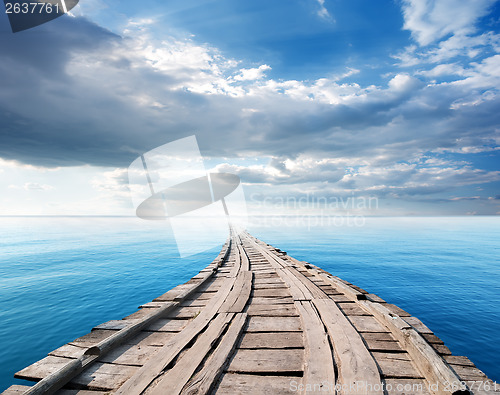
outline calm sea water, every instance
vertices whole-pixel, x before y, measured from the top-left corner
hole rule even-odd
[[[48,352],[86,333],[94,326],[111,319],[119,319],[135,311],[140,304],[149,301],[178,284],[186,281],[209,263],[219,253],[219,247],[185,259],[178,258],[172,236],[165,224],[128,218],[0,218],[0,391],[20,380],[13,380],[13,373],[46,356]],[[315,221],[276,220],[266,223],[256,221],[248,227],[252,234],[288,252],[297,259],[311,262],[399,306],[418,317],[440,337],[456,355],[466,355],[493,380],[500,381],[500,343],[497,337],[500,330],[500,217],[449,217],[443,218],[367,218],[364,223],[340,222],[330,226],[316,226]]]

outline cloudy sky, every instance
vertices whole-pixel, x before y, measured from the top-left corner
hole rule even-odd
[[[127,166],[141,154],[165,143],[195,134],[208,168],[240,175],[250,204],[257,212],[264,199],[279,206],[283,199],[378,198],[379,206],[364,213],[374,215],[429,215],[500,214],[500,2],[492,0],[249,0],[144,0],[140,1],[82,0],[72,12],[42,26],[13,34],[4,13],[0,20],[0,215],[133,215],[127,187]]]

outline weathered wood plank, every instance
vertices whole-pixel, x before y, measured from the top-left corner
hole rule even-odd
[[[88,386],[89,389],[104,390],[113,390],[117,388],[130,376],[135,372],[137,368],[132,366],[106,364],[100,363],[94,363],[81,374],[71,380],[71,383],[83,386]],[[71,359],[53,356],[49,356],[16,373],[15,377],[34,381],[38,381],[56,372],[73,360]]]
[[[293,304],[283,304],[285,305],[278,304],[272,305],[274,304],[262,304],[260,305],[250,305],[247,312],[250,316],[268,316],[272,317],[291,316],[296,316],[299,314]]]
[[[421,334],[424,339],[432,345],[433,344],[444,344],[444,342],[438,337],[434,334],[430,334],[425,333]]]
[[[302,372],[303,366],[303,362],[304,350],[300,349],[259,349],[255,350],[249,349],[238,349],[228,367],[228,372],[251,373],[297,373]]]
[[[279,297],[290,297],[290,290],[287,288],[278,288],[276,289],[255,289],[253,292],[253,296],[256,297],[266,297],[270,298]]]
[[[231,292],[220,308],[218,312],[227,312],[238,313],[242,311],[246,305],[250,296],[252,288],[252,283],[253,273],[249,271],[241,271],[238,275],[234,284],[233,288]]]
[[[84,390],[72,389],[62,389],[57,392],[57,395],[109,395],[109,392],[97,391]],[[1,394],[4,395],[17,395],[26,394],[24,393],[32,387],[21,385],[13,385]]]
[[[409,317],[412,315],[407,312],[399,307],[393,304],[385,304],[385,306],[388,310],[397,315],[401,317]]]
[[[257,285],[272,284],[281,285],[285,287],[286,287],[285,283],[278,277],[270,277],[266,278],[256,278],[254,279],[254,283],[257,287]]]
[[[152,395],[179,394],[194,373],[197,368],[209,352],[214,344],[222,334],[231,321],[234,315],[233,313],[220,313],[210,324],[205,332],[202,333],[191,348],[185,352],[185,353],[176,364],[156,381],[154,387],[148,390],[148,394]]]
[[[208,306],[195,318],[165,346],[130,378],[119,390],[117,394],[129,395],[140,394],[173,360],[192,339],[206,327],[215,315],[226,299],[237,278],[228,276],[226,284],[216,295]]]
[[[274,282],[276,283],[263,283],[255,284],[253,288],[255,289],[253,290],[270,289],[287,289],[287,287],[284,283],[280,282],[282,283]]]
[[[410,316],[411,317],[402,317],[402,319],[408,323],[416,329],[419,333],[426,334],[433,334],[433,333],[426,325],[421,322],[418,318]]]
[[[366,316],[371,315],[368,313],[355,303],[353,302],[340,302],[342,303],[338,303],[338,305],[344,314],[348,316],[354,316],[352,315],[362,316]]]
[[[383,332],[387,330],[385,327],[380,324],[375,317],[371,316],[349,316],[348,318],[359,332]]]
[[[190,381],[185,387],[181,393],[186,395],[203,394],[208,393],[215,384],[218,377],[222,374],[223,370],[227,364],[245,325],[247,317],[246,313],[238,313],[235,316],[227,332],[222,340],[202,368]]]
[[[146,327],[145,330],[153,332],[157,331],[158,332],[179,332],[185,328],[188,325],[189,321],[185,320],[173,320],[165,318],[166,319],[160,319],[155,322],[149,326]]]
[[[365,294],[364,294],[366,298],[372,301],[373,302],[382,303],[386,303],[386,301],[378,296],[378,295],[373,294],[369,293]],[[354,288],[352,285],[350,286]]]
[[[243,335],[239,348],[244,349],[274,348],[303,348],[304,346],[302,334],[299,332],[248,332]]]
[[[412,363],[408,353],[390,353],[372,352],[373,355],[385,378],[423,378],[421,374],[416,369]]]
[[[253,297],[251,301],[251,305],[275,304],[293,304],[294,302],[292,298],[290,297],[279,297],[275,298],[261,297]]]
[[[364,307],[375,314],[379,320],[383,322],[391,331],[394,336],[411,356],[414,363],[420,374],[425,377],[428,382],[435,383],[441,389],[447,388],[447,383],[451,383],[460,382],[460,378],[417,331],[407,323],[408,319],[414,317],[405,317],[405,320],[391,312],[382,304],[365,301],[361,301]],[[411,320],[409,321],[418,325],[420,321]]]
[[[370,351],[374,351],[395,352],[402,352],[404,351],[401,347],[398,342],[394,341],[387,341],[367,340],[365,339],[367,346]]]
[[[385,341],[396,341],[396,340],[392,334],[388,332],[379,332],[381,333],[373,332],[367,332],[361,334],[362,338],[366,340]]]
[[[447,355],[443,357],[449,364],[465,366],[476,367],[474,363],[464,356],[459,356]]]
[[[322,390],[328,390],[327,386],[335,382],[335,375],[332,351],[328,339],[327,333],[325,332],[323,323],[313,305],[308,301],[297,301],[295,305],[300,314],[302,325],[304,329],[304,345],[305,349],[304,356],[304,371],[302,383],[306,386],[310,386],[319,385],[318,392],[322,392]],[[300,393],[306,393],[305,390]]]
[[[155,353],[159,351],[160,348],[155,346],[143,345],[140,346],[136,345],[123,345],[114,349],[103,357],[99,358],[99,362],[135,366],[142,366],[150,358],[155,355]]]
[[[66,365],[72,361],[72,359],[54,356],[48,356],[44,358],[27,367],[16,373],[14,377],[17,378],[33,381],[37,381],[42,379],[47,376],[56,372]]]
[[[265,317],[253,316],[255,317],[250,317],[247,329],[246,328],[247,332],[277,332],[281,331],[285,332],[298,331],[302,331],[302,328],[299,317]]]
[[[223,377],[216,391],[217,395],[245,395],[249,394],[256,395],[268,395],[272,394],[289,395],[297,394],[297,389],[301,381],[301,377],[279,376],[265,376],[231,373],[226,373]]]
[[[362,382],[366,384],[356,391],[357,394],[364,394],[368,395],[383,394],[382,390],[378,391],[368,392],[366,388],[380,388],[381,380],[377,366],[372,356],[366,347],[360,335],[340,310],[334,302],[328,299],[322,299],[313,301],[328,332],[335,352],[335,359],[338,365],[340,383],[349,386],[353,383]]]
[[[135,337],[131,339],[126,341],[125,344],[136,345],[141,347],[146,346],[150,346],[161,347],[166,345],[178,334],[173,332],[150,332],[144,331]]]
[[[115,390],[121,386],[126,380],[136,372],[138,368],[133,366],[118,365],[103,363],[96,363],[92,365],[82,373],[70,381],[70,385],[82,387],[85,387],[92,390],[109,390],[107,391]]]
[[[235,268],[231,269],[231,275],[224,280],[219,290],[211,300],[208,306],[202,310],[200,314],[191,321],[182,332],[180,332],[165,345],[155,356],[151,358],[118,390],[117,394],[130,395],[141,394],[144,390],[179,354],[192,340],[196,336],[207,326],[230,295],[236,280],[239,267],[239,257],[235,262]],[[239,256],[238,250],[234,248],[234,252]]]

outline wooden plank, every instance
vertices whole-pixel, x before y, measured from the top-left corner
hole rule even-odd
[[[249,260],[247,255],[243,248],[239,243],[237,247],[238,247],[241,265],[241,270],[244,271],[249,271]]]
[[[178,332],[184,329],[188,325],[189,321],[185,320],[173,320],[165,318],[166,319],[159,319],[144,329],[148,331],[167,332]]]
[[[100,362],[134,366],[143,366],[145,362],[157,352],[158,352],[160,348],[156,346],[144,345],[123,345],[117,347],[107,354],[99,359]]]
[[[246,305],[250,296],[251,291],[252,287],[252,283],[253,273],[249,271],[241,271],[238,275],[234,284],[233,288],[231,292],[221,307],[220,306],[219,312],[228,312],[237,313],[242,311]]]
[[[238,349],[228,367],[228,372],[249,373],[297,373],[302,372],[304,351],[301,349]]]
[[[250,316],[268,316],[273,317],[292,316],[296,316],[299,314],[293,304],[283,304],[285,305],[278,304],[272,305],[274,304],[262,304],[260,305],[249,305],[247,312]]]
[[[82,390],[74,389],[64,389],[58,391],[56,395],[109,395],[109,392],[97,391]],[[13,385],[1,394],[4,395],[17,395],[26,394],[24,393],[32,387],[21,385]]]
[[[356,393],[369,395],[383,394],[382,390],[378,391],[368,392],[368,387],[375,388],[380,388],[381,380],[377,366],[370,353],[367,349],[360,335],[340,310],[334,302],[328,299],[322,299],[313,301],[328,332],[335,352],[335,359],[338,365],[339,375],[338,381],[342,384],[349,386],[355,383],[361,382],[365,383]]]
[[[210,303],[208,301],[213,298],[215,294],[214,293],[204,292],[195,292],[186,300],[204,300],[208,302],[206,303]]]
[[[384,326],[382,326],[376,318],[372,316],[349,316],[348,318],[359,332],[383,332],[387,330]]]
[[[177,333],[171,332],[150,332],[144,331],[135,337],[131,339],[126,341],[125,344],[143,346],[150,346],[161,347],[169,344],[172,339],[177,335]]]
[[[327,294],[316,284],[298,270],[292,267],[288,267],[287,269],[291,274],[291,275],[296,277],[300,282],[310,293],[312,298],[319,299],[323,299],[328,298]]]
[[[202,310],[200,314],[191,321],[182,332],[180,332],[173,338],[153,357],[142,367],[118,390],[117,394],[128,395],[140,395],[144,390],[178,355],[192,340],[196,336],[208,325],[229,295],[237,277],[228,277],[225,281],[223,286],[216,294],[207,307]]]
[[[119,387],[131,376],[136,372],[138,368],[133,366],[118,365],[103,363],[95,363],[87,368],[83,373],[71,380],[69,385],[83,387],[93,390],[109,390],[107,391],[115,390]]]
[[[159,378],[152,389],[148,389],[148,394],[152,395],[179,394],[183,388],[190,379],[197,368],[212,348],[213,344],[217,341],[231,321],[234,315],[233,313],[220,313],[210,324],[205,332],[202,333],[191,348],[176,362],[174,366]]]
[[[155,302],[162,302],[173,301],[180,295],[187,290],[190,290],[194,288],[199,285],[201,281],[199,280],[193,283],[187,283],[179,285],[153,300]]]
[[[364,295],[366,296],[365,297],[373,302],[382,303],[386,303],[386,301],[381,298],[377,295],[369,293]]]
[[[294,300],[309,300],[313,297],[311,293],[297,277],[288,270],[290,264],[279,257],[271,253],[255,241],[253,241],[255,248],[261,252],[263,256],[267,258],[271,266],[276,269],[277,272],[280,277],[286,284],[289,288],[289,292]],[[264,296],[264,294],[259,294],[259,292],[263,292],[267,290],[254,290],[254,296]]]
[[[475,367],[458,365],[453,365],[452,368],[463,381],[468,381],[466,380],[475,381],[485,381],[488,379],[484,373],[482,371]]]
[[[101,324],[93,328],[92,331],[93,332],[100,330],[120,330],[124,328],[129,325],[130,325],[131,322],[138,322],[138,320],[112,320]]]
[[[304,345],[305,349],[304,356],[304,370],[302,383],[306,386],[310,386],[319,385],[318,392],[325,390],[328,385],[335,382],[335,375],[333,359],[327,334],[324,329],[324,325],[312,304],[308,301],[297,301],[295,305],[300,314],[302,325],[304,329]],[[306,393],[304,390],[300,393]]]
[[[456,365],[466,366],[475,367],[475,364],[467,358],[468,357],[462,356],[447,355],[443,357],[449,364]]]
[[[185,299],[180,305],[180,307],[205,307],[207,303],[207,300],[189,299]]]
[[[423,378],[421,374],[416,369],[412,363],[408,353],[390,353],[372,352],[373,355],[385,378],[393,377],[394,378]]]
[[[395,352],[402,352],[404,351],[401,347],[398,342],[394,341],[387,341],[367,340],[365,339],[367,346],[370,351],[374,351]]]
[[[279,297],[290,297],[290,291],[288,288],[282,289],[284,288],[279,288],[277,289],[255,289],[253,292],[253,296],[256,297],[266,297],[270,298]]]
[[[388,332],[383,332],[379,333],[375,332],[367,332],[361,334],[362,338],[366,340],[385,341],[396,341],[396,340],[392,334]]]
[[[137,368],[132,366],[104,364],[102,363],[95,363],[89,367],[81,374],[71,380],[71,383],[83,386],[87,386],[91,389],[104,390],[112,390],[117,388],[131,375],[135,372]],[[40,380],[58,371],[70,362],[75,360],[66,358],[49,356],[16,373],[15,377],[35,381]]]
[[[281,285],[286,287],[285,283],[278,277],[270,277],[266,278],[255,278],[254,280],[254,284],[257,285],[272,284]]]
[[[343,281],[337,277],[326,273],[319,273],[320,278],[324,279],[326,282],[332,284],[334,288],[344,294],[347,300],[342,300],[345,301],[351,300],[356,301],[364,298],[363,294],[357,290],[349,286]]]
[[[243,335],[239,348],[243,349],[274,348],[303,348],[304,346],[302,334],[299,332],[264,332],[258,333],[248,332]]]
[[[283,282],[277,283],[279,282],[276,282],[272,283],[263,283],[255,284],[253,288],[255,289],[253,290],[268,289],[287,289],[287,287]]]
[[[209,393],[228,362],[245,325],[247,317],[246,313],[239,313],[235,315],[230,327],[222,340],[199,372],[191,379],[182,392],[182,394],[188,395],[203,394]]]
[[[342,303],[337,303],[337,304],[345,315],[349,316],[353,315],[360,316],[365,316],[370,315],[369,313],[364,310],[354,302],[340,302]]]
[[[276,272],[270,273],[260,273],[254,272],[254,277],[257,279],[280,279],[280,278]]]
[[[302,328],[299,317],[263,317],[255,316],[249,318],[249,324],[248,322],[247,332],[278,332],[280,331],[285,332],[298,331],[302,331]]]
[[[395,314],[401,317],[409,317],[412,315],[407,312],[399,307],[393,304],[385,304],[385,307],[390,311]]]
[[[301,381],[301,377],[279,376],[275,375],[271,376],[265,376],[231,373],[226,373],[222,378],[221,382],[215,392],[219,395],[245,395],[249,394],[256,395],[268,395],[272,394],[289,395],[297,394],[297,389]]]
[[[67,344],[73,344],[80,347],[91,347],[104,340],[109,338],[114,335],[118,331],[100,330],[94,330],[89,333],[81,337],[74,340]]]
[[[441,355],[450,355],[452,354],[449,348],[443,344],[431,344],[431,347],[437,352]]]
[[[367,310],[373,312],[377,317],[381,321],[389,328],[394,336],[408,353],[410,354],[413,362],[420,373],[428,382],[435,383],[438,387],[443,389],[447,387],[447,383],[451,383],[460,382],[460,378],[419,333],[405,321],[410,317],[407,317],[404,320],[387,309],[383,304],[375,303],[368,301],[359,301]],[[416,321],[409,320],[414,323]]]
[[[438,337],[434,334],[429,334],[423,333],[425,334],[421,334],[424,339],[432,345],[433,344],[444,344],[444,342]]]
[[[170,314],[165,315],[166,318],[173,319],[188,319],[192,318],[196,316],[200,313],[203,308],[199,307],[181,307],[183,308],[178,308],[169,313]]]
[[[275,304],[293,304],[294,302],[292,298],[290,297],[279,297],[275,298],[261,297],[253,297],[251,301],[251,305]]]
[[[2,395],[19,395],[24,394],[27,390],[31,388],[30,386],[16,385],[12,385],[3,392],[2,391]]]
[[[15,378],[23,379],[33,381],[37,381],[42,379],[47,376],[56,372],[72,361],[72,359],[54,356],[48,356],[21,370],[14,375]]]
[[[402,317],[404,321],[405,321],[416,329],[419,333],[426,334],[433,334],[433,333],[426,325],[421,322],[418,318],[409,316],[411,317]]]
[[[87,349],[88,348],[80,347],[70,344],[66,344],[49,353],[48,356],[62,357],[65,358],[76,359],[80,357],[84,354]]]
[[[348,296],[341,294],[332,294],[327,292],[327,293],[332,300],[336,302],[348,302],[351,300]]]

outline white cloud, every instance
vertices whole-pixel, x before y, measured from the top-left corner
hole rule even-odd
[[[257,68],[241,69],[239,74],[234,77],[234,81],[253,81],[263,79],[265,76],[266,78],[265,71],[272,69],[269,65],[263,64],[265,65],[262,65]]]
[[[404,28],[411,31],[413,38],[422,46],[428,45],[449,35],[459,36],[463,37],[475,32],[475,24],[479,18],[485,15],[489,12],[490,7],[494,4],[495,0],[481,0],[467,1],[445,0],[403,0],[403,13],[405,21]]]
[[[317,13],[321,18],[328,20],[332,20],[332,16],[331,15],[327,9],[325,5],[325,0],[317,0],[317,4],[318,3],[320,8],[319,9]]]

